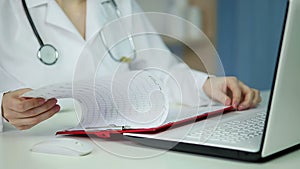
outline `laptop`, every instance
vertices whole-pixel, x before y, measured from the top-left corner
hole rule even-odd
[[[281,41],[276,64],[271,90],[262,92],[263,102],[256,108],[240,112],[233,112],[217,116],[191,124],[175,128],[170,129],[161,133],[151,134],[125,133],[125,138],[144,145],[170,150],[180,151],[190,153],[215,156],[248,161],[265,161],[291,151],[299,149],[300,145],[300,111],[298,107],[300,92],[300,79],[298,74],[300,63],[300,49],[299,45],[300,41],[300,18],[300,0],[289,0],[286,11],[283,31],[281,37]]]

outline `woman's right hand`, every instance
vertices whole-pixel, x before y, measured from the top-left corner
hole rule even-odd
[[[46,101],[45,99],[41,98],[25,98],[19,97],[23,94],[31,90],[32,89],[21,89],[19,90],[13,91],[6,93],[3,95],[1,108],[2,108],[2,117],[6,119],[7,121],[18,129],[21,130],[26,130],[51,117],[60,110],[60,106],[56,104],[58,100],[54,99],[50,99]]]

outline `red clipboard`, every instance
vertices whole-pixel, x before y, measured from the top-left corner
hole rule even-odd
[[[107,139],[112,137],[112,136],[121,134],[126,133],[145,133],[149,134],[153,133],[153,134],[164,131],[170,128],[171,127],[179,127],[183,125],[188,124],[205,119],[208,117],[212,117],[220,114],[221,113],[225,114],[226,113],[233,112],[231,111],[236,110],[231,106],[225,108],[210,112],[205,113],[200,115],[185,119],[173,122],[171,122],[161,125],[157,127],[149,128],[138,128],[132,129],[128,128],[116,129],[94,130],[68,130],[60,131],[56,132],[56,135],[75,135],[79,136],[86,135],[93,135],[98,137],[101,138]]]

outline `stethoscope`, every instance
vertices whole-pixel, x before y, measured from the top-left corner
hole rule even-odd
[[[22,0],[22,4],[27,18],[29,22],[35,36],[40,46],[39,50],[38,48],[37,56],[40,61],[46,65],[53,65],[58,61],[59,55],[58,51],[57,50],[53,45],[49,44],[45,44],[39,34],[34,23],[30,14],[25,0]],[[129,63],[133,61],[136,57],[136,48],[131,34],[128,34],[128,39],[133,52],[133,56],[132,57],[122,56],[120,58],[116,58],[113,54],[109,48],[107,44],[107,39],[106,41],[102,28],[99,33],[103,44],[108,53],[113,60],[117,62]],[[122,15],[115,1],[116,0],[107,0],[100,3],[103,5],[107,4],[111,4],[115,11],[117,17],[120,19]]]

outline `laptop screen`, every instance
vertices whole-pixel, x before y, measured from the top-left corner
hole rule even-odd
[[[235,1],[218,1],[218,10],[217,47],[216,47],[223,65],[224,67],[225,74],[231,76],[231,75],[236,76],[242,81],[252,87],[262,90],[270,90],[272,86],[274,72],[280,46],[281,37],[283,29],[287,5],[287,0],[245,0],[237,2]]]

